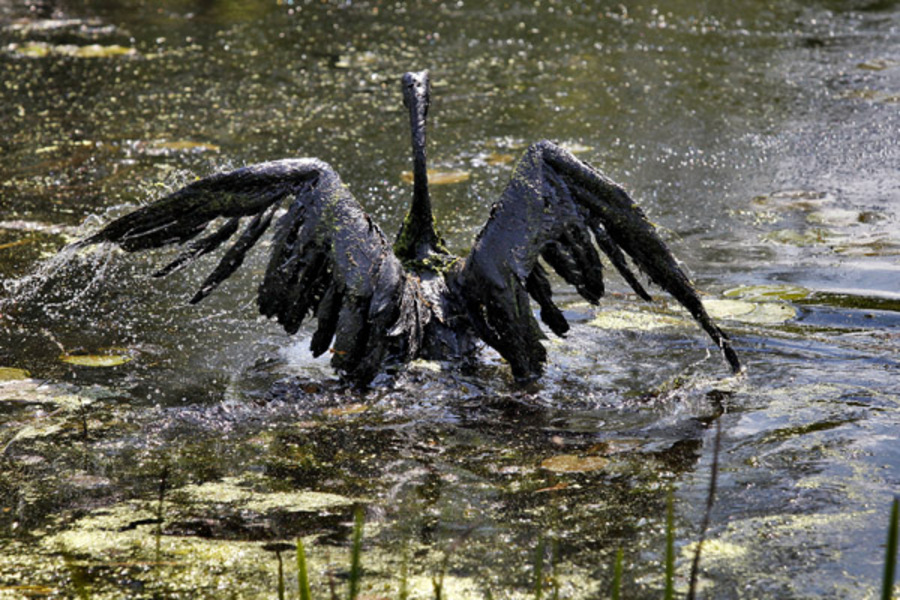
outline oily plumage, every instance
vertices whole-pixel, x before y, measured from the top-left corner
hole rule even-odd
[[[200,302],[241,265],[246,254],[268,229],[274,230],[269,261],[258,291],[258,307],[263,315],[276,318],[288,333],[294,333],[310,315],[318,321],[310,346],[316,356],[332,349],[332,365],[351,381],[365,386],[385,364],[418,358],[455,359],[472,355],[480,338],[507,359],[516,379],[525,380],[540,376],[546,357],[541,329],[532,312],[530,298],[538,302],[541,320],[558,336],[569,330],[564,315],[553,302],[545,263],[593,304],[605,293],[601,251],[643,300],[651,298],[627,264],[626,255],[654,282],[683,304],[723,352],[734,373],[741,365],[728,339],[707,314],[695,290],[655,230],[625,191],[598,171],[548,140],[528,148],[468,256],[463,261],[448,254],[434,227],[428,190],[425,151],[425,121],[430,99],[427,72],[404,74],[403,91],[412,130],[414,189],[412,207],[393,245],[362,210],[330,165],[315,159],[289,159],[263,163],[203,178],[158,201],[116,220],[79,245],[113,241],[129,252],[180,243],[185,249],[156,275],[166,275],[234,239],[191,301]],[[217,228],[199,238],[214,222]]]

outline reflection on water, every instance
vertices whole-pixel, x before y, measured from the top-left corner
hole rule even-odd
[[[343,585],[353,507],[366,508],[365,594],[395,597],[404,571],[413,595],[433,597],[432,578],[442,572],[448,596],[530,595],[539,552],[564,597],[608,595],[614,551],[624,547],[626,597],[661,596],[665,489],[675,486],[680,573],[686,575],[710,476],[712,421],[723,424],[719,492],[702,566],[703,584],[717,598],[864,596],[879,585],[889,497],[898,491],[898,214],[900,14],[896,3],[855,1],[604,3],[488,3],[174,2],[0,3],[0,425],[0,595],[119,595],[272,597],[278,562],[263,543],[304,537],[317,593],[327,594],[329,578]],[[548,375],[531,389],[516,389],[498,357],[487,351],[473,372],[426,362],[384,377],[366,394],[342,389],[325,363],[308,356],[305,331],[292,338],[256,316],[252,298],[264,260],[258,255],[200,307],[185,304],[204,266],[160,281],[148,279],[160,256],[127,256],[107,247],[79,254],[55,252],[109,219],[208,172],[286,156],[316,156],[331,163],[386,232],[397,231],[411,191],[402,174],[410,168],[397,76],[410,69],[430,68],[435,83],[429,155],[436,170],[457,175],[433,190],[436,216],[452,250],[466,250],[528,142],[555,138],[629,187],[692,271],[749,366],[747,378],[731,381],[696,329],[664,301],[645,307],[619,292],[595,310],[562,288],[574,329],[566,340],[551,339]]]

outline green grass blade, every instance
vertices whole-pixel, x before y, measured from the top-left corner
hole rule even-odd
[[[285,587],[283,567],[283,561],[279,551],[277,554],[278,566],[278,581],[277,592],[278,600],[285,600]]]
[[[404,543],[401,556],[400,576],[398,600],[408,600],[409,594],[408,580],[409,572],[409,549],[406,541]]]
[[[296,555],[297,569],[297,577],[300,600],[311,600],[311,596],[305,552],[304,546],[301,538],[297,537],[297,551]]]
[[[559,600],[560,587],[558,575],[559,553],[559,544],[557,539],[553,539],[551,546],[551,581],[553,589],[552,600]]]
[[[620,546],[617,550],[614,564],[612,586],[612,600],[621,600],[621,590],[623,570],[623,566],[624,550]]]
[[[892,506],[888,533],[885,563],[882,594],[882,600],[891,600],[893,591],[897,561],[898,543],[898,532],[900,517],[900,497],[895,497],[893,501]]]
[[[666,512],[666,544],[665,567],[665,591],[664,596],[665,600],[674,600],[674,575],[675,567],[674,544],[675,533],[674,520],[674,493],[671,486],[668,493]]]
[[[362,573],[361,564],[361,554],[364,516],[362,510],[358,509],[355,514],[351,553],[351,561],[349,577],[349,600],[356,600],[359,593]]]
[[[443,596],[443,572],[438,576],[433,576],[432,580],[434,595],[434,600],[442,600]]]
[[[90,600],[91,597],[84,572],[75,562],[73,558],[68,554],[63,554],[64,563],[69,574],[79,600]]]
[[[534,594],[536,600],[541,600],[543,588],[543,570],[544,548],[545,543],[543,538],[540,538],[537,545],[536,554],[535,573]]]

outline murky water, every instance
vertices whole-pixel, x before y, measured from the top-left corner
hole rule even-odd
[[[722,424],[719,488],[701,568],[702,593],[715,598],[865,598],[879,590],[890,498],[900,490],[900,235],[897,228],[900,199],[900,5],[890,1],[535,3],[123,2],[0,3],[0,489],[0,597],[275,597],[278,561],[265,544],[304,537],[316,597],[346,583],[352,512],[362,506],[366,516],[363,591],[368,597],[399,597],[401,581],[415,597],[434,597],[433,578],[442,578],[447,597],[532,596],[540,550],[547,584],[569,598],[608,596],[615,550],[624,547],[624,597],[661,598],[666,490],[675,488],[679,586],[685,588],[711,471],[714,422]],[[308,329],[292,338],[256,316],[252,296],[265,259],[260,252],[201,307],[185,304],[208,264],[163,280],[148,277],[166,254],[127,256],[107,248],[56,256],[65,244],[129,209],[212,171],[284,156],[316,156],[331,163],[386,232],[397,232],[411,191],[400,175],[409,168],[405,118],[397,91],[402,71],[429,67],[435,82],[428,153],[435,169],[468,173],[469,180],[433,188],[436,216],[452,250],[465,251],[505,185],[515,158],[531,140],[555,138],[629,187],[691,270],[748,366],[747,376],[735,381],[699,331],[664,301],[641,307],[620,281],[598,309],[561,287],[574,328],[567,340],[550,340],[548,375],[531,389],[516,389],[499,357],[486,351],[476,372],[462,373],[448,365],[415,364],[362,394],[340,388],[325,360],[313,360],[305,350]],[[297,593],[292,552],[285,552],[288,597]]]

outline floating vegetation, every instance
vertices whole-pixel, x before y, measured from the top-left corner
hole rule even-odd
[[[432,185],[445,185],[461,183],[469,180],[471,176],[470,172],[462,170],[451,170],[427,169],[428,179],[428,183]],[[401,174],[401,180],[405,183],[409,184],[413,183],[413,175],[412,171],[403,171]]]
[[[806,216],[806,220],[811,224],[841,227],[845,227],[858,224],[864,222],[866,218],[864,213],[857,210],[834,207],[822,207],[811,212]]]
[[[835,239],[831,247],[835,253],[851,256],[873,257],[896,256],[900,255],[900,239],[888,233],[880,234],[876,233],[853,236],[845,236]]]
[[[879,103],[891,104],[896,103],[900,103],[900,93],[871,89],[856,89],[845,91],[841,96],[848,99],[864,100]]]
[[[116,367],[132,361],[132,357],[124,354],[106,353],[108,354],[64,354],[60,355],[59,360],[65,363],[82,367],[101,368]]]
[[[588,322],[590,326],[608,330],[647,331],[669,328],[680,328],[689,326],[689,321],[685,318],[671,314],[653,312],[646,310],[612,309],[598,312],[592,320]]]
[[[798,189],[800,190],[782,190],[754,197],[752,201],[757,207],[774,208],[780,210],[811,210],[819,207],[824,204],[834,201],[836,199],[830,193],[823,191]]]
[[[799,231],[792,229],[778,229],[763,235],[762,239],[766,241],[775,242],[781,244],[802,247],[825,244],[828,235],[823,229],[810,229],[803,231]]]
[[[580,473],[596,471],[604,469],[609,463],[609,459],[599,456],[558,455],[546,459],[541,462],[541,468],[556,473]]]
[[[484,162],[489,165],[493,166],[510,164],[515,160],[515,156],[507,153],[492,152],[484,157]]]
[[[788,302],[802,300],[806,299],[813,295],[812,291],[800,286],[781,284],[761,284],[757,285],[745,285],[727,290],[722,294],[727,298],[740,298],[747,301],[756,302],[761,302],[779,300]]]
[[[183,502],[194,504],[220,505],[224,504],[238,506],[243,511],[249,511],[262,514],[275,510],[287,513],[315,512],[349,506],[357,501],[337,494],[302,490],[287,492],[262,492],[254,488],[251,482],[230,476],[218,481],[187,485],[171,492],[172,496]]]
[[[88,59],[118,57],[135,57],[139,55],[136,49],[115,44],[111,45],[90,44],[81,46],[68,44],[60,45],[53,45],[42,42],[31,42],[23,44],[14,43],[7,46],[7,51],[17,56],[29,58],[42,58],[52,55],[56,55]]]
[[[900,61],[886,58],[875,58],[877,59],[872,59],[858,63],[857,66],[860,69],[872,71],[882,71],[900,66]]]
[[[369,405],[361,403],[352,403],[341,406],[323,409],[323,414],[332,417],[340,417],[360,414],[369,410]]]
[[[782,323],[797,317],[797,311],[792,305],[780,302],[754,302],[732,299],[706,299],[704,304],[712,318],[727,320],[736,320],[744,323],[773,325]]]
[[[805,298],[808,294],[799,295],[802,288],[779,290],[775,287],[763,286],[749,286],[745,288],[736,288],[725,293],[727,298],[704,298],[703,303],[712,318],[722,320],[728,320],[757,325],[777,325],[793,319],[797,316],[797,309],[789,303],[781,300]],[[685,311],[677,307],[674,312],[659,312],[650,308],[639,308],[631,309],[622,308],[599,311],[587,325],[608,330],[633,331],[647,332],[671,328],[684,328],[693,326],[692,322]],[[783,299],[778,293],[785,295]]]
[[[92,403],[93,399],[84,394],[80,394],[64,386],[46,383],[29,377],[20,377],[26,371],[19,369],[11,369],[13,376],[7,379],[0,379],[0,402],[17,402],[22,404],[45,405],[54,405],[65,412],[79,410],[83,407]],[[45,419],[41,422],[51,422],[53,419]]]
[[[8,367],[0,367],[0,382],[16,381],[21,380],[25,380],[29,378],[30,374],[27,370],[18,368]]]
[[[589,3],[528,3],[527,10],[458,4],[278,1],[238,9],[226,2],[200,12],[184,3],[127,3],[92,3],[3,3],[4,104],[0,228],[0,577],[0,598],[347,599],[356,507],[367,510],[359,600],[413,600],[448,599],[663,598],[667,533],[676,532],[675,597],[684,597],[710,470],[710,413],[723,426],[721,493],[703,545],[698,598],[899,598],[900,589],[888,574],[888,503],[896,492],[900,306],[896,286],[900,254],[896,177],[898,80],[895,3],[853,1],[877,10],[840,11],[825,23],[804,2],[634,3],[605,10]],[[189,276],[163,288],[150,281],[148,261],[133,255],[104,270],[110,250],[46,262],[46,256],[138,203],[206,172],[262,158],[319,154],[336,165],[359,164],[346,183],[364,191],[392,238],[403,215],[393,198],[407,152],[392,142],[405,124],[396,102],[396,78],[418,55],[445,83],[438,134],[449,144],[443,168],[472,174],[434,199],[450,246],[463,249],[518,156],[539,136],[579,141],[600,157],[598,166],[647,202],[648,216],[672,227],[695,258],[694,275],[722,294],[706,298],[748,363],[747,376],[732,382],[705,357],[701,333],[661,290],[650,305],[614,293],[625,286],[615,277],[601,306],[573,306],[577,291],[566,285],[557,296],[579,333],[545,342],[551,360],[541,383],[517,387],[490,350],[479,365],[417,363],[384,377],[367,393],[341,388],[325,361],[313,362],[304,339],[289,342],[272,323],[255,322],[246,293],[223,294],[206,309],[183,307]],[[104,369],[62,363],[61,355],[125,355],[133,361]],[[266,262],[255,254],[242,266],[243,291]],[[676,488],[674,519],[666,523],[666,489]],[[109,290],[92,303],[81,292],[84,284]],[[170,468],[163,503],[159,482],[165,464]]]

